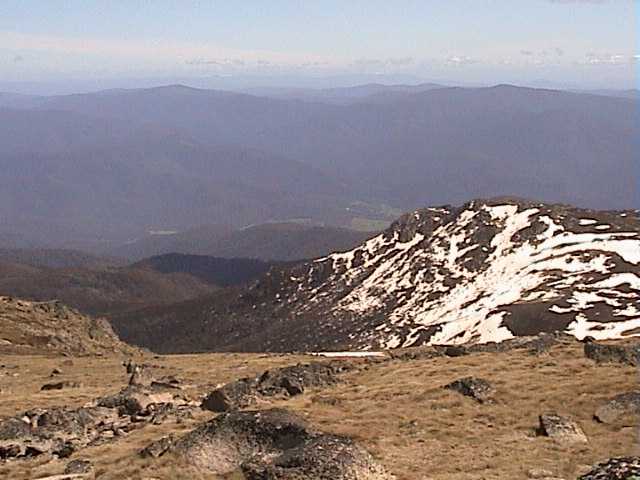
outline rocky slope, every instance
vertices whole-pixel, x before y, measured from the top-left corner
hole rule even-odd
[[[132,354],[137,350],[120,341],[106,321],[87,317],[57,302],[31,302],[0,296],[0,354],[41,354],[62,353],[72,355],[84,355],[114,353]]]
[[[517,336],[547,331],[564,331],[579,338],[590,336],[598,339],[621,338],[640,334],[640,221],[637,211],[595,211],[515,199],[501,199],[471,202],[460,207],[425,208],[403,216],[386,231],[353,249],[289,268],[274,269],[257,283],[234,294],[217,295],[190,312],[188,303],[180,305],[180,310],[138,314],[136,322],[115,322],[125,338],[164,351],[213,350],[293,350],[394,348],[430,344],[461,344],[471,342],[497,342]],[[172,331],[170,342],[166,338],[166,328]]]

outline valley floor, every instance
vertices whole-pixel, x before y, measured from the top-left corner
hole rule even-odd
[[[263,401],[257,408],[281,406],[302,414],[315,426],[324,431],[352,436],[367,448],[399,480],[431,479],[436,480],[527,479],[532,469],[544,469],[563,479],[574,479],[589,466],[612,457],[640,453],[636,426],[614,427],[598,423],[593,418],[594,411],[613,396],[637,389],[638,376],[635,367],[612,364],[598,365],[584,356],[581,343],[555,345],[548,353],[536,356],[519,350],[501,353],[478,353],[460,357],[410,360],[392,360],[370,364],[366,369],[346,373],[338,385],[314,391],[286,400]],[[31,408],[61,405],[80,406],[99,396],[117,392],[128,380],[120,357],[0,356],[0,417],[11,416]],[[185,432],[215,414],[202,411],[179,424],[150,425],[130,433],[117,441],[79,451],[71,457],[91,460],[95,466],[96,477],[104,480],[146,478],[162,479],[213,478],[199,475],[169,456],[158,459],[141,459],[137,453],[152,441],[172,432]],[[185,395],[198,398],[225,382],[259,373],[268,368],[318,359],[291,355],[202,354],[147,357],[143,360],[153,364],[164,374],[177,376],[186,384]],[[585,444],[566,446],[536,434],[539,414],[555,412],[571,416],[582,428],[590,441]],[[0,478],[25,479],[61,474],[67,461],[37,457],[32,460],[21,460],[0,464]],[[495,403],[482,405],[442,386],[466,376],[476,376],[490,381],[496,387]],[[48,381],[53,367],[63,370],[57,379],[81,382],[83,387],[56,391],[40,391],[41,386]]]

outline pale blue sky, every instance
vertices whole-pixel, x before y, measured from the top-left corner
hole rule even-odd
[[[282,75],[405,74],[427,79],[447,79],[463,82],[529,82],[546,81],[591,86],[632,87],[638,52],[638,0],[306,0],[216,1],[174,0],[65,0],[1,0],[0,5],[0,78],[11,81],[56,80],[70,78],[236,75]]]

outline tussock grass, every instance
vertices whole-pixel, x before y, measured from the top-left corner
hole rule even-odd
[[[545,468],[562,477],[573,478],[585,467],[609,457],[639,453],[635,429],[611,427],[595,422],[592,417],[596,408],[610,397],[637,388],[637,373],[634,368],[616,365],[597,366],[583,356],[580,344],[554,347],[549,354],[538,356],[516,351],[496,354],[482,353],[464,357],[386,362],[372,365],[366,370],[346,374],[341,384],[291,399],[260,403],[259,408],[282,406],[301,413],[320,429],[354,437],[401,480],[431,479],[436,480],[525,479],[528,469]],[[75,358],[72,365],[63,365],[64,357],[7,357],[0,357],[0,364],[19,367],[0,371],[0,415],[11,415],[36,406],[81,405],[97,396],[118,390],[127,380],[119,358]],[[96,478],[111,480],[143,478],[172,479],[207,479],[216,477],[194,472],[178,458],[169,456],[156,460],[140,459],[136,453],[153,440],[170,433],[184,433],[213,415],[207,412],[199,412],[195,418],[179,424],[152,425],[131,433],[119,441],[78,452],[71,458],[85,458],[95,462]],[[268,368],[296,363],[305,357],[289,355],[205,354],[149,357],[144,360],[158,366],[158,374],[175,375],[192,386],[184,392],[195,398],[206,393],[219,384],[241,377],[256,374]],[[535,435],[539,413],[554,411],[572,416],[582,426],[590,441],[587,445],[565,446]],[[497,391],[495,404],[481,405],[441,386],[468,375],[481,377],[493,383]],[[65,462],[38,458],[33,460],[0,465],[0,478],[24,479],[62,472]],[[38,391],[55,366],[64,369],[60,379],[80,381],[85,385],[80,389],[46,392]],[[3,372],[19,373],[16,378]],[[237,472],[229,478],[239,479]]]

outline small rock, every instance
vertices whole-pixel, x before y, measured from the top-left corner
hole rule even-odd
[[[40,391],[60,390],[68,388],[81,388],[82,384],[78,382],[68,381],[63,381],[61,382],[49,383],[42,386]]]
[[[640,477],[640,457],[623,457],[621,458],[613,458],[597,465],[589,472],[579,477],[579,480],[634,480]]]
[[[635,417],[640,413],[640,392],[629,392],[615,397],[608,402],[597,409],[594,416],[599,422],[607,424],[620,424],[633,425],[637,422]]]
[[[61,375],[63,373],[61,369],[57,368],[54,368],[51,373],[50,376],[52,376],[52,377],[57,375]]]
[[[66,465],[64,472],[66,474],[80,474],[91,473],[93,470],[93,464],[87,460],[78,459],[70,462]]]
[[[586,342],[584,345],[584,353],[587,358],[594,360],[597,364],[606,363],[616,363],[635,366],[640,365],[640,345],[636,344],[619,344],[615,345],[592,342]]]
[[[589,441],[580,426],[570,418],[559,415],[555,413],[548,413],[539,416],[539,420],[540,424],[539,429],[539,433],[549,437],[561,443],[585,443]]]
[[[468,396],[480,403],[488,403],[492,402],[495,391],[491,384],[487,381],[483,379],[471,377],[467,377],[455,381],[445,386],[444,388],[456,391],[463,395]]]
[[[554,474],[548,470],[542,469],[530,469],[527,473],[528,478],[533,479],[543,479],[551,477],[553,477]]]
[[[225,385],[213,391],[203,400],[202,405],[203,409],[215,412],[224,412],[238,409],[246,407],[253,403],[256,398],[254,383],[249,379],[242,379]]]
[[[149,369],[143,366],[135,365],[129,381],[129,386],[142,386],[149,387],[153,381],[151,373]],[[126,369],[129,370],[129,368]]]
[[[140,455],[144,458],[150,457],[155,458],[161,457],[165,453],[174,445],[175,441],[175,437],[171,435],[170,436],[164,437],[150,444],[141,451]]]

